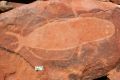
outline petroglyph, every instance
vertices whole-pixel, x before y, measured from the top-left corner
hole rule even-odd
[[[74,52],[75,49],[79,48],[82,44],[85,44],[89,42],[97,41],[102,40],[106,38],[110,37],[114,34],[115,30],[114,26],[112,23],[105,20],[92,17],[93,18],[89,17],[83,18],[80,17],[76,18],[66,19],[62,21],[54,21],[50,23],[48,23],[42,26],[37,28],[32,32],[26,36],[22,36],[22,35],[11,32],[6,32],[6,35],[11,35],[16,37],[18,41],[14,43],[10,44],[16,44],[20,45],[16,48],[15,52],[19,52],[20,51],[22,47],[24,47],[32,54],[36,57],[40,59],[47,60],[60,60],[58,59],[65,60],[70,59],[75,53],[79,53],[77,54],[80,55],[80,50],[78,49],[78,52]],[[38,51],[37,53],[32,50],[33,49],[37,49]],[[50,55],[54,56],[55,57],[50,58],[49,59]],[[57,57],[57,54],[59,54],[59,57]],[[44,52],[42,51],[41,53],[41,50],[44,50]],[[47,57],[44,55],[48,55]],[[56,58],[55,56],[53,55],[56,55]]]

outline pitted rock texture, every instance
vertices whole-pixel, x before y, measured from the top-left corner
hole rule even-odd
[[[20,80],[18,79],[23,80],[40,80],[39,78],[40,74],[39,76],[38,73],[37,74],[29,64],[25,62],[25,60],[16,55],[13,54],[15,53],[11,53],[6,51],[2,49],[0,49],[0,80],[10,80],[14,79],[18,80],[16,79]]]
[[[120,22],[119,24],[120,16],[120,8],[115,4],[107,2],[97,2],[99,1],[94,2],[90,0],[88,0],[92,6],[92,8],[89,8],[89,5],[79,5],[82,4],[86,4],[87,0],[81,1],[77,0],[73,2],[71,6],[63,1],[68,1],[66,0],[62,0],[58,1],[39,1],[19,7],[7,12],[0,15],[0,46],[1,52],[0,50],[1,55],[0,75],[1,79],[4,80],[16,79],[21,80],[91,80],[108,74],[108,72],[115,68],[118,64],[120,57]],[[34,66],[43,66],[45,70],[39,71],[35,71]],[[9,68],[6,67],[8,64]],[[77,6],[74,5],[77,4]]]
[[[4,1],[0,1],[0,13],[6,12],[13,9],[17,7],[19,7],[25,4],[13,2]]]

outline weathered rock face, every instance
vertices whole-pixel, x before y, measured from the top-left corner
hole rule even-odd
[[[120,0],[109,0],[117,4],[120,4]]]
[[[111,9],[116,7],[117,5],[110,2],[105,2],[97,0],[57,0],[59,1],[55,0],[48,0],[51,2],[56,2],[54,1],[59,2],[60,2],[67,5],[73,9],[74,10],[78,12],[81,11],[88,11],[96,9],[106,10]]]
[[[7,80],[13,79],[28,80],[91,80],[105,75],[119,64],[120,54],[119,55],[120,49],[120,25],[119,21],[120,17],[120,9],[114,4],[102,3],[89,1],[95,4],[89,4],[95,6],[91,8],[86,5],[81,6],[78,4],[86,4],[85,0],[81,1],[76,0],[74,3],[73,1],[71,7],[67,4],[62,2],[37,1],[33,3],[14,9],[8,12],[4,13],[0,15],[0,46],[1,50],[0,51],[1,55],[0,62],[1,63],[0,68],[0,76],[2,80],[6,79]],[[39,71],[35,71],[34,68],[36,66],[43,66],[45,70]],[[77,7],[74,5],[78,3]],[[5,67],[8,65],[9,67]]]
[[[110,80],[119,80],[120,76],[120,71],[116,69],[114,69],[109,72],[109,76],[108,76]]]
[[[37,74],[28,63],[25,62],[25,60],[14,54],[13,54],[1,49],[0,52],[0,80],[10,80],[14,79],[29,80],[40,80],[39,77],[40,75]]]

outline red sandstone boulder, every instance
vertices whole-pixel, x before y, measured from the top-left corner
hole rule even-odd
[[[0,15],[0,46],[5,52],[0,52],[6,54],[7,50],[10,59],[6,60],[3,56],[1,56],[0,60],[3,64],[5,60],[7,61],[5,63],[11,62],[18,57],[24,59],[20,63],[24,62],[18,70],[18,60],[14,63],[7,64],[11,67],[6,70],[7,68],[4,69],[5,64],[1,65],[1,70],[0,77],[1,75],[3,80],[7,74],[5,73],[9,74],[13,73],[12,78],[10,76],[10,79],[31,80],[60,80],[58,79],[65,80],[77,79],[84,80],[89,80],[97,78],[107,74],[111,70],[116,67],[119,63],[118,63],[120,56],[119,51],[120,53],[119,44],[120,40],[119,35],[120,37],[120,25],[119,21],[120,13],[120,9],[116,8],[116,4],[105,9],[101,8],[102,6],[90,8],[89,10],[84,6],[85,8],[80,9],[80,7],[69,6],[64,3],[60,2],[52,2],[52,3],[47,1],[43,2],[38,0],[37,2],[20,7]],[[34,67],[37,66],[41,66],[45,67],[43,71],[35,72]],[[12,58],[10,53],[13,53],[14,58]],[[26,71],[27,76],[22,75]],[[108,11],[103,11],[107,9],[111,9]],[[95,13],[96,8],[99,10]],[[12,65],[16,65],[13,68]],[[76,4],[75,2],[71,4]],[[103,4],[107,6],[107,4]],[[76,15],[77,12],[77,17]]]

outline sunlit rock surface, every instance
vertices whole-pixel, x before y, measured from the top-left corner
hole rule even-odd
[[[76,0],[72,1],[66,0],[52,0],[48,1],[37,1],[30,4],[27,4],[4,13],[0,14],[0,80],[13,80],[11,79],[19,80],[91,80],[110,74],[110,80],[113,72],[112,70],[116,69],[116,66],[119,64],[120,54],[120,9],[118,5],[110,2],[105,2],[93,0]],[[35,69],[36,66],[43,66],[43,70],[37,71]]]

